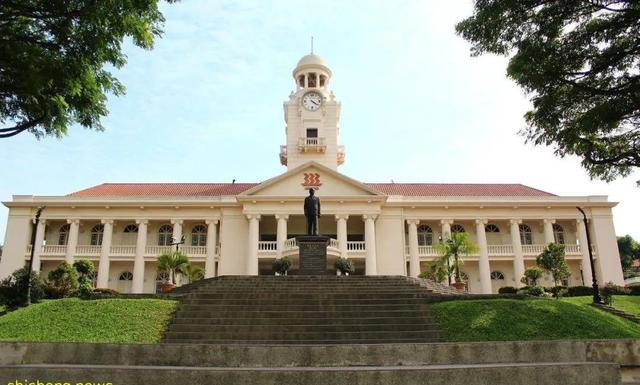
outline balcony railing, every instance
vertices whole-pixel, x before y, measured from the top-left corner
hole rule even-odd
[[[43,247],[41,255],[48,256],[61,256],[66,254],[67,246],[65,245],[45,245]]]
[[[304,152],[314,151],[319,152],[325,152],[326,149],[325,138],[321,137],[303,137],[298,139],[298,147],[299,151]]]
[[[362,252],[366,251],[365,242],[363,241],[348,241],[347,244],[347,251],[352,252]]]
[[[487,245],[488,256],[513,256],[513,245]],[[535,244],[533,245],[522,245],[523,255],[529,256],[534,255],[539,255],[544,249],[546,245],[542,244]],[[434,247],[432,246],[418,246],[418,255],[421,257],[434,257],[438,255]],[[581,254],[580,245],[574,244],[565,244],[565,253],[572,256]],[[405,250],[406,256],[410,254],[409,246],[405,246]],[[477,256],[480,254],[476,253],[472,256]]]
[[[115,246],[111,246],[110,254],[116,256],[135,256],[136,250],[136,246],[134,245],[113,245]]]
[[[79,258],[100,256],[102,248],[100,245],[76,245],[75,257]],[[133,257],[136,253],[136,245],[111,245],[109,256],[120,257]],[[45,245],[42,248],[41,256],[65,256],[67,249],[67,245]],[[145,246],[145,256],[158,256],[164,253],[174,251],[176,246]],[[180,251],[187,255],[196,257],[201,256],[206,256],[207,250],[206,246],[181,246]],[[31,250],[31,245],[27,245],[25,254],[30,256]],[[217,244],[215,254],[219,256],[220,248],[220,244]]]
[[[84,256],[99,256],[101,251],[101,246],[93,245],[77,245],[76,248],[76,254],[81,257]]]
[[[277,249],[277,242],[275,241],[259,241],[258,244],[258,251],[276,251]]]

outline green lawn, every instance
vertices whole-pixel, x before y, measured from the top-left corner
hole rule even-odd
[[[0,318],[0,341],[44,341],[67,342],[139,343],[149,343],[158,342],[167,326],[169,320],[177,305],[176,301],[148,299],[124,299],[82,300],[75,298],[50,300],[11,312]]]
[[[616,308],[626,312],[640,317],[640,296],[617,295],[613,297],[613,302],[612,306]],[[563,298],[563,300],[577,304],[585,305],[589,305],[592,300],[592,296],[583,296],[581,297],[575,297]]]
[[[524,340],[591,339],[640,338],[640,326],[628,321],[589,306],[551,299],[530,299],[524,300],[497,299],[493,300],[465,300],[436,303],[432,308],[446,339],[450,341],[501,341]]]

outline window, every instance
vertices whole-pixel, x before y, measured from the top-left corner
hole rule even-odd
[[[320,87],[324,87],[326,83],[326,76],[324,75],[320,75]]]
[[[70,224],[66,224],[62,226],[61,226],[59,230],[58,245],[67,245],[70,228]]]
[[[172,241],[173,226],[166,224],[161,226],[160,227],[158,231],[158,245],[163,246],[167,246],[171,245]]]
[[[170,278],[169,273],[166,271],[162,271],[157,273],[156,281],[163,282],[168,282]]]
[[[304,88],[305,86],[305,79],[304,75],[300,75],[298,78],[298,83],[299,87]]]
[[[125,227],[123,232],[126,233],[137,233],[138,231],[138,226],[134,224],[130,224],[126,226]]]
[[[458,224],[453,224],[455,225],[451,226],[451,232],[454,233],[463,233],[467,231],[465,229],[462,225]]]
[[[487,224],[485,227],[485,232],[490,233],[499,233],[500,231],[500,230],[497,225],[493,224]]]
[[[193,227],[191,234],[191,245],[194,246],[206,246],[207,240],[207,227],[203,225],[197,225]]]
[[[564,231],[564,230],[562,226],[557,224],[553,224],[553,231],[554,235],[555,243],[561,244],[565,244]]]
[[[315,73],[309,73],[308,76],[308,86],[309,88],[313,87],[317,87],[317,74]]]
[[[427,225],[420,225],[417,230],[418,234],[418,244],[421,246],[432,245],[433,243],[433,233],[431,228]]]
[[[318,136],[318,129],[316,128],[307,128],[306,131],[306,137],[309,138],[317,138]]]
[[[104,225],[100,224],[94,226],[91,230],[91,232],[90,245],[94,246],[98,246],[102,245],[104,230]]]
[[[520,224],[519,227],[521,244],[524,245],[531,245],[533,244],[532,237],[532,231],[530,226],[526,224]]]
[[[119,277],[119,280],[124,281],[132,281],[133,279],[133,275],[131,272],[127,271],[123,272],[122,272]]]
[[[494,271],[490,273],[491,280],[505,280],[504,275],[502,272],[498,271]]]

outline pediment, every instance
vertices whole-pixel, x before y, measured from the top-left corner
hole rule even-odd
[[[308,162],[285,173],[263,182],[249,190],[244,192],[239,196],[284,197],[293,197],[306,196],[308,188],[315,188],[319,196],[327,197],[370,196],[383,196],[385,195],[368,187],[360,182],[315,162]]]

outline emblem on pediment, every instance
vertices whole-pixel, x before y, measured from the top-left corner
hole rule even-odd
[[[320,174],[318,173],[303,173],[304,177],[304,182],[303,180],[302,186],[306,188],[307,189],[313,188],[315,189],[319,188],[322,184],[320,181]]]

